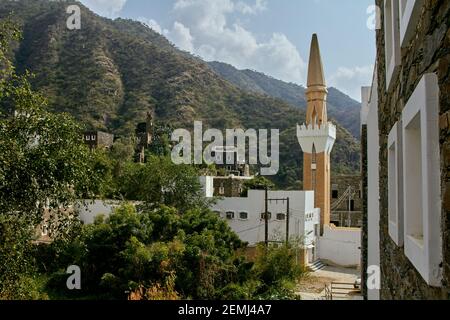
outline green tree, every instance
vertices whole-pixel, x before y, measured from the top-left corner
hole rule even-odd
[[[63,269],[67,263],[81,265],[84,272],[82,285],[86,294],[93,294],[99,297],[122,299],[127,298],[127,293],[144,288],[149,289],[164,283],[173,278],[176,292],[186,298],[217,298],[221,288],[231,283],[237,276],[238,269],[234,264],[235,250],[244,245],[228,225],[209,210],[197,209],[181,214],[175,209],[164,206],[139,213],[133,205],[126,204],[118,208],[108,219],[99,217],[94,224],[85,226],[81,235],[66,246],[66,250],[72,253],[72,261],[64,260]],[[51,281],[53,289],[58,288],[65,294],[65,277],[58,282]],[[73,254],[77,249],[82,254]],[[53,276],[59,278],[59,272]],[[67,253],[59,256],[68,257]]]
[[[0,262],[0,296],[25,298],[18,290],[21,280],[32,272],[33,263],[29,254],[31,242],[36,234],[37,227],[43,222],[45,212],[54,237],[65,234],[62,229],[66,224],[67,216],[61,212],[60,208],[73,204],[76,199],[93,196],[92,191],[101,178],[91,166],[92,155],[82,143],[80,126],[67,114],[55,114],[47,111],[45,98],[32,90],[28,74],[20,76],[16,74],[8,58],[11,42],[20,38],[17,29],[9,20],[1,20],[0,25],[0,66],[4,66],[0,74],[0,128]]]
[[[119,192],[123,195],[125,199],[141,201],[145,202],[147,208],[159,207],[161,204],[175,208],[183,212],[199,207],[207,207],[209,202],[205,198],[202,192],[202,188],[198,179],[199,173],[194,167],[186,165],[176,165],[167,157],[150,156],[144,165],[136,164],[128,164],[124,174],[119,180]]]

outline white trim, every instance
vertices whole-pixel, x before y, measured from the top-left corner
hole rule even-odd
[[[402,154],[402,126],[400,121],[393,126],[388,138],[388,207],[389,217],[388,221],[389,227],[389,234],[395,243],[399,246],[403,246],[403,183],[402,179],[403,175]]]
[[[248,221],[249,219],[249,213],[246,211],[240,211],[239,214],[239,220],[244,221]],[[246,218],[242,218],[241,215],[242,214],[246,214]]]
[[[440,188],[440,155],[439,132],[439,92],[437,74],[431,73],[424,75],[405,107],[402,118],[404,178],[404,232],[405,254],[416,268],[428,285],[437,287],[441,286],[442,272],[440,265],[442,261],[441,201]]]
[[[400,39],[402,48],[407,47],[412,39],[416,31],[416,27],[418,23],[423,5],[423,0],[400,0]]]
[[[385,42],[386,70],[386,91],[390,91],[392,89],[393,81],[392,81],[397,75],[399,67],[401,64],[400,32],[399,27],[399,0],[385,0],[384,7],[384,20]]]
[[[236,215],[234,211],[226,211],[225,214],[225,218],[228,220],[234,220],[236,217]],[[233,215],[230,218],[229,214]]]

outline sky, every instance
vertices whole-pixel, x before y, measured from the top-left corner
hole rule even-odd
[[[100,15],[110,18],[122,17],[141,21],[167,38],[179,48],[201,57],[207,61],[219,61],[229,63],[239,69],[249,69],[264,73],[280,80],[305,85],[311,37],[313,33],[318,33],[327,85],[335,87],[357,100],[361,101],[361,86],[370,86],[375,58],[375,32],[370,28],[373,0],[80,0],[89,8]]]

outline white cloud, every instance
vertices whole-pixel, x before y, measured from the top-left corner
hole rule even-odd
[[[229,63],[241,69],[254,69],[285,81],[300,83],[304,82],[305,64],[297,49],[284,34],[275,33],[263,41],[258,41],[254,34],[238,23],[229,21],[231,14],[236,13],[253,15],[266,10],[267,1],[263,0],[248,1],[218,0],[177,0],[173,9],[176,21],[171,31],[166,34],[169,39],[180,48],[200,56],[206,60],[216,60]]]
[[[328,78],[329,85],[337,88],[347,94],[354,99],[361,102],[361,86],[370,85],[372,78],[374,67],[372,64],[367,66],[357,67],[352,68],[344,67],[340,67],[333,75]]]
[[[168,32],[167,30],[163,30],[161,26],[154,20],[153,19],[149,19],[142,17],[136,19],[141,22],[150,28],[154,31],[160,34],[163,34]]]
[[[181,23],[179,22],[175,22],[172,30],[167,33],[167,36],[181,49],[189,52],[193,52],[194,50],[193,40],[194,40],[190,32],[190,29],[186,27]]]
[[[237,11],[238,11],[244,14],[253,14],[251,15],[257,14],[266,10],[267,10],[267,0],[256,0],[254,4],[250,6],[247,2],[241,1],[237,2],[235,6]]]
[[[116,18],[121,11],[125,4],[126,4],[127,0],[79,0],[81,2],[93,11],[98,14],[110,18]]]

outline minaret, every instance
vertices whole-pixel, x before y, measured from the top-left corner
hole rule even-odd
[[[328,92],[326,86],[317,35],[315,33],[312,38],[308,74],[306,95],[307,101],[307,107],[306,124],[297,127],[297,135],[304,154],[303,173],[303,186],[305,191],[315,190],[315,207],[321,209],[321,234],[323,234],[323,227],[330,224],[330,196],[331,192],[330,179],[331,172],[330,163],[330,155],[336,139],[336,127],[332,124],[328,122],[326,101]]]

